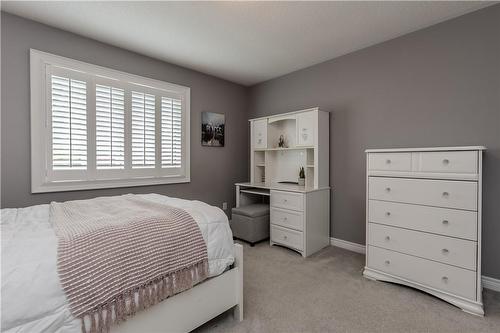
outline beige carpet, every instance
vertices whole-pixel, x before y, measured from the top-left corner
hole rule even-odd
[[[410,288],[388,283],[371,281],[362,277],[365,256],[334,247],[328,247],[311,257],[304,259],[295,253],[280,247],[271,247],[266,243],[261,243],[252,248],[245,245],[244,252],[244,321],[240,322],[233,321],[232,312],[227,312],[202,326],[195,332],[500,332],[500,294],[486,289],[483,294],[486,314],[483,318],[464,313],[459,309],[434,297]]]

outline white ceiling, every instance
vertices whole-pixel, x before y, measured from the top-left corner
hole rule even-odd
[[[9,2],[1,1],[2,10],[120,47],[246,85],[251,85],[355,51],[469,12],[487,6],[492,2],[459,2],[451,1],[429,2],[379,2],[166,2]]]

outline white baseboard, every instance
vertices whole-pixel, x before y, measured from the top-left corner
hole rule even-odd
[[[330,244],[333,246],[339,247],[344,249],[358,253],[365,254],[366,252],[366,246],[361,244],[351,242],[337,238],[331,237],[330,240]],[[483,288],[489,289],[491,290],[500,292],[500,279],[496,279],[491,277],[489,277],[482,275],[482,282]]]
[[[495,291],[500,292],[500,279],[496,279],[491,277],[488,277],[483,275],[482,278],[482,284],[483,288],[489,289]]]
[[[365,254],[366,250],[365,249],[365,245],[363,245],[336,238],[331,237],[330,240],[330,244],[333,246],[339,247],[347,250],[363,254]]]

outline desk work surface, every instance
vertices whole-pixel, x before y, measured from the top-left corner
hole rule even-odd
[[[234,185],[247,188],[257,188],[262,189],[277,190],[294,192],[305,193],[325,190],[331,187],[311,188],[306,188],[305,186],[301,186],[293,184],[273,183],[263,183],[241,182]]]

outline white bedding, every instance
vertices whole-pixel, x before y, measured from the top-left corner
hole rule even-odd
[[[81,333],[80,321],[71,316],[66,298],[59,282],[56,263],[57,239],[49,222],[49,205],[39,205],[30,207],[17,209],[1,209],[1,248],[2,252],[1,275],[1,326],[2,332],[68,332]],[[192,216],[199,226],[208,249],[209,269],[209,276],[212,277],[220,274],[234,262],[232,234],[226,216],[222,210],[199,201],[192,201],[168,197],[156,194],[140,195],[146,199],[184,209]]]

